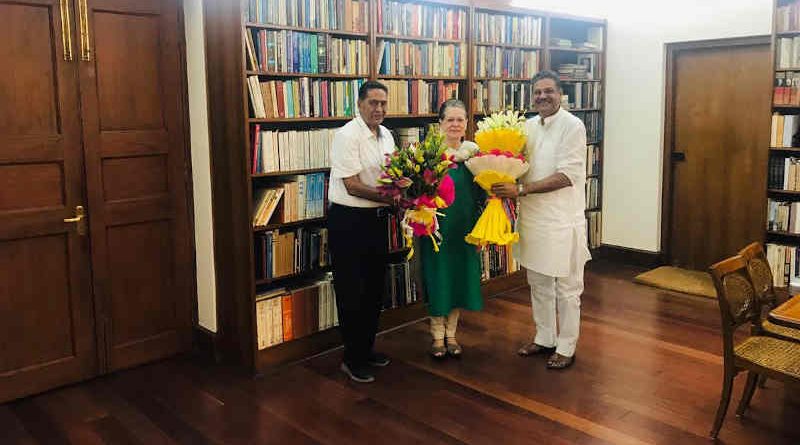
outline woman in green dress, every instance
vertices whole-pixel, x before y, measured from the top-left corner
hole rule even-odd
[[[433,342],[430,352],[436,359],[448,355],[459,357],[463,351],[455,338],[460,309],[482,310],[483,302],[480,290],[480,256],[474,245],[467,244],[464,240],[473,227],[479,216],[478,202],[484,194],[473,182],[473,176],[463,163],[479,149],[474,142],[463,140],[468,122],[464,102],[452,99],[442,103],[439,112],[440,131],[445,135],[445,143],[448,147],[448,154],[454,157],[457,167],[450,170],[449,174],[455,184],[455,200],[449,207],[440,211],[446,216],[438,218],[442,240],[439,246],[439,252],[434,252],[430,239],[423,238],[421,249],[423,279],[428,298]]]

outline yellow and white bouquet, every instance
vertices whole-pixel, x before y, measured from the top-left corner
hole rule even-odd
[[[507,245],[517,242],[520,235],[513,230],[517,215],[514,200],[500,198],[491,194],[491,186],[497,183],[514,182],[527,172],[530,166],[524,149],[527,141],[527,135],[524,127],[525,119],[518,111],[495,112],[478,123],[478,130],[475,135],[475,141],[479,147],[479,152],[464,163],[474,176],[476,181],[488,194],[486,207],[472,230],[465,238],[466,242],[479,246],[484,246],[488,244]]]

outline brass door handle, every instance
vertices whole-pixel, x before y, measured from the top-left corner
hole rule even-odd
[[[73,61],[72,42],[72,30],[69,0],[60,0],[60,12],[61,20],[62,40],[63,50],[64,52],[63,57],[65,61]]]
[[[85,220],[86,216],[85,211],[83,206],[75,206],[75,217],[69,218],[64,218],[62,222],[69,223],[76,223],[77,233],[82,236],[86,234],[86,222]]]
[[[89,24],[88,13],[87,0],[78,0],[78,13],[80,24],[81,50],[81,60],[86,61],[91,61],[91,42]]]

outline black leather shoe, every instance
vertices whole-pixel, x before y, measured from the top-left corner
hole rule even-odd
[[[340,368],[350,379],[356,382],[363,383],[370,383],[375,381],[375,377],[365,369],[361,367],[355,366],[351,366],[344,362],[341,362]]]
[[[391,362],[391,361],[387,355],[381,353],[375,352],[374,351],[368,360],[368,364],[372,366],[379,367],[384,367],[388,366]]]

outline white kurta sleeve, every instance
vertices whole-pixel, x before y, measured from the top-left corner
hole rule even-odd
[[[360,173],[363,169],[359,153],[359,146],[357,138],[355,138],[343,131],[336,131],[331,149],[331,178],[344,178],[351,177]]]
[[[586,133],[585,128],[582,122],[579,121],[567,131],[563,139],[562,146],[557,149],[556,171],[567,176],[573,185],[585,182],[586,169],[585,165],[586,159]]]

